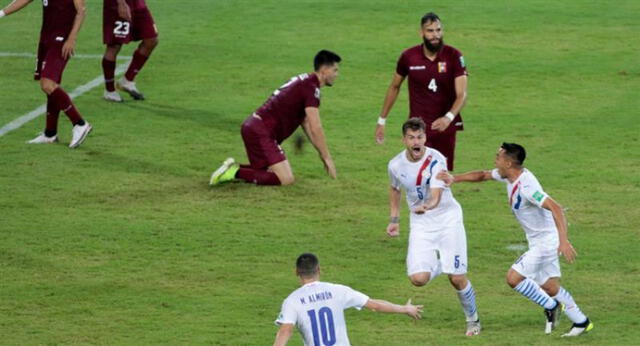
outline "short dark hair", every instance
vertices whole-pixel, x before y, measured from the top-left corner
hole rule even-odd
[[[426,124],[421,118],[413,117],[405,121],[405,122],[402,126],[402,132],[403,136],[405,135],[408,129],[410,129],[414,131],[421,130],[424,132],[426,131]]]
[[[297,259],[296,264],[297,274],[302,277],[311,277],[315,276],[318,272],[319,268],[319,262],[318,257],[311,253],[302,253]]]
[[[514,162],[519,165],[522,165],[526,157],[526,153],[525,149],[521,145],[514,143],[508,143],[504,142],[501,146],[507,156]]]
[[[426,13],[421,19],[421,26],[422,26],[426,23],[434,22],[436,21],[440,21],[440,19],[438,15],[433,12],[428,12],[430,13]]]
[[[318,71],[322,65],[332,65],[335,63],[341,63],[341,57],[335,53],[327,50],[320,50],[314,58],[314,71]]]

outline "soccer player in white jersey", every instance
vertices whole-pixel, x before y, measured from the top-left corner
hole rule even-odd
[[[414,286],[423,286],[442,273],[448,274],[449,280],[456,291],[466,317],[466,336],[479,335],[481,328],[475,300],[475,292],[471,283],[466,277],[467,263],[466,238],[461,207],[443,181],[437,178],[438,173],[447,170],[446,158],[437,150],[426,147],[425,123],[419,118],[411,118],[402,125],[403,139],[406,148],[389,162],[388,169],[391,183],[390,190],[390,220],[386,231],[389,236],[395,237],[399,235],[399,208],[402,188],[406,191],[406,198],[410,211],[410,231],[407,258],[407,275]]]
[[[383,300],[373,299],[347,286],[320,281],[320,271],[319,260],[314,254],[306,253],[299,256],[296,262],[296,273],[300,280],[302,287],[298,288],[285,299],[280,313],[275,323],[280,326],[275,339],[274,345],[286,345],[293,332],[294,326],[298,328],[302,336],[305,346],[322,346],[326,345],[345,346],[350,345],[343,310],[353,307],[359,310],[363,307],[376,311],[391,313],[405,314],[415,319],[420,319],[423,309],[423,305],[412,305],[410,300],[404,305],[397,305]]]
[[[573,323],[571,329],[561,336],[578,336],[593,329],[593,323],[582,313],[569,292],[560,286],[560,270],[558,253],[562,254],[570,264],[576,258],[576,252],[569,241],[567,233],[567,223],[562,207],[545,192],[534,175],[522,165],[526,156],[525,148],[515,143],[503,143],[497,152],[494,169],[490,171],[474,171],[454,176],[444,172],[439,175],[448,185],[459,182],[477,182],[495,180],[506,183],[508,200],[512,211],[524,230],[529,244],[529,249],[512,265],[507,274],[507,282],[513,289],[544,308],[547,319],[545,333],[550,334],[557,324],[561,306],[565,306],[564,312]]]

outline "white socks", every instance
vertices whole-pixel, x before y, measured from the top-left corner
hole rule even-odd
[[[477,309],[475,299],[476,295],[472,285],[469,280],[467,286],[463,290],[457,291],[458,297],[463,309],[466,316],[466,321],[478,321],[478,316]]]
[[[552,297],[561,303],[565,305],[565,313],[569,319],[573,322],[578,324],[586,322],[587,318],[581,311],[577,305],[569,292],[564,289],[565,288],[560,287],[557,295]]]

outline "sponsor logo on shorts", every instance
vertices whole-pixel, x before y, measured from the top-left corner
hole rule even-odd
[[[59,36],[55,38],[55,41],[61,42],[64,41],[64,37]]]

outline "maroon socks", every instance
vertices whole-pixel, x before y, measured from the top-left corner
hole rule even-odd
[[[246,168],[241,166],[241,167],[236,174],[236,177],[250,183],[253,183],[259,185],[279,185],[281,184],[279,179],[275,173],[264,170],[259,170],[251,168]]]
[[[133,81],[138,73],[142,68],[146,62],[148,58],[148,56],[143,55],[139,52],[139,48],[133,53],[133,58],[130,64],[126,73],[125,74],[125,78],[130,81]]]
[[[114,82],[115,74],[116,63],[115,61],[111,61],[103,58],[102,63],[103,72],[105,81],[105,86],[107,91],[111,92],[115,91],[115,80]]]

